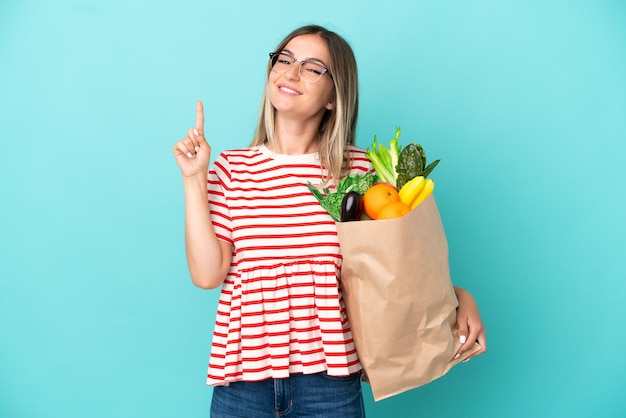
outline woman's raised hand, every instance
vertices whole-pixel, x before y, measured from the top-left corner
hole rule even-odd
[[[196,104],[196,124],[195,128],[190,128],[187,133],[187,137],[176,143],[173,149],[173,153],[177,163],[184,177],[191,177],[200,174],[206,176],[210,159],[211,148],[204,137],[204,116],[202,103],[199,99]]]

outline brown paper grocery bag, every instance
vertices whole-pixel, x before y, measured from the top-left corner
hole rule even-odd
[[[444,375],[456,364],[480,349],[478,344],[458,359],[453,359],[460,345],[456,321],[456,310],[458,303],[450,277],[447,240],[433,195],[403,217],[394,219],[337,223],[343,262],[340,282],[350,324],[358,355],[373,393],[374,400],[378,401],[428,383]]]

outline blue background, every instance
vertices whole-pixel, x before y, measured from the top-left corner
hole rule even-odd
[[[624,189],[626,142],[626,2],[618,0],[398,1],[243,2],[103,0],[3,0],[0,7],[0,417],[207,417],[211,394],[204,382],[218,291],[197,290],[191,283],[184,258],[182,182],[170,148],[194,123],[196,98],[205,102],[207,136],[215,151],[249,144],[260,104],[267,54],[292,28],[311,22],[323,24],[345,36],[354,48],[360,69],[361,105],[357,144],[367,148],[375,134],[386,141],[400,124],[403,142],[421,142],[431,159],[443,159],[435,173],[438,201],[447,232],[454,281],[474,293],[488,330],[489,352],[426,386],[374,404],[364,385],[369,417],[626,417],[624,396],[626,295]]]

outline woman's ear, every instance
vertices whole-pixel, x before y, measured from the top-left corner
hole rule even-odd
[[[326,104],[325,108],[328,110],[333,110],[334,108],[334,102],[335,98],[334,97]]]

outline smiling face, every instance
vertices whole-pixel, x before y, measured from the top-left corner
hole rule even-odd
[[[287,72],[280,74],[270,70],[268,83],[270,100],[276,111],[276,116],[280,118],[284,117],[292,119],[299,119],[303,121],[320,121],[326,111],[333,108],[334,88],[333,80],[327,74],[322,76],[317,82],[311,83],[303,80],[300,76],[300,62],[295,62]],[[328,68],[330,64],[330,57],[327,45],[321,37],[316,35],[300,35],[290,40],[283,50],[297,59],[316,62]]]

